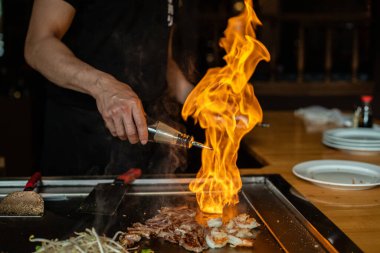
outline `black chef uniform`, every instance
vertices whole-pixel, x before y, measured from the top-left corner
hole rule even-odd
[[[96,68],[112,75],[119,80],[130,85],[142,101],[145,111],[150,117],[173,123],[171,114],[179,115],[179,106],[166,96],[167,85],[166,80],[167,48],[170,29],[173,23],[173,0],[65,0],[77,10],[71,27],[62,40],[73,52],[80,59]],[[136,167],[142,168],[147,173],[163,173],[181,166],[184,161],[182,150],[180,155],[174,153],[172,148],[150,143],[144,146],[140,144],[131,145],[128,141],[122,141],[112,136],[106,128],[103,120],[97,109],[95,100],[91,96],[60,87],[50,83],[47,87],[47,101],[45,123],[44,145],[42,159],[43,175],[73,175],[106,174],[119,174],[129,168]]]

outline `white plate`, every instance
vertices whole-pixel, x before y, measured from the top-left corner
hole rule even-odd
[[[368,189],[380,185],[380,166],[367,163],[342,160],[314,160],[301,163],[294,166],[292,172],[298,177],[311,182],[317,185],[336,189],[353,190],[359,190]]]
[[[354,143],[369,144],[380,144],[380,131],[378,130],[367,128],[369,129],[363,128],[337,128],[339,129],[334,129],[326,130],[323,134],[323,136],[336,141],[341,141]]]
[[[333,143],[340,145],[356,147],[369,147],[380,148],[380,143],[369,143],[359,142],[355,143],[348,141],[338,141],[332,138],[330,138],[327,136],[323,136],[323,140],[328,142]]]
[[[327,146],[332,147],[338,149],[346,150],[361,151],[369,151],[371,152],[376,151],[380,151],[380,146],[365,146],[352,144],[348,144],[336,142],[328,141],[330,140],[323,139],[322,142],[324,144]]]

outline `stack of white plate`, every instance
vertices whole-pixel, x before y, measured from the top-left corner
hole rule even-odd
[[[337,129],[332,129],[324,131],[323,136],[322,142],[326,145],[333,148],[346,150],[363,151],[380,151],[380,130],[376,129],[368,128],[339,128]]]

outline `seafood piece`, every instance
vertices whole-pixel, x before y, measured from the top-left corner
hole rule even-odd
[[[230,220],[225,226],[226,231],[230,234],[234,234],[234,233],[238,232],[239,228],[238,228],[233,220]]]
[[[244,213],[243,213],[234,218],[233,220],[238,227],[241,228],[245,228],[252,229],[257,227],[261,225],[255,220],[257,219],[254,218],[249,216],[248,214]]]
[[[252,233],[251,229],[244,228],[240,228],[242,229],[237,230],[235,234],[234,232],[234,236],[241,238],[254,238],[257,236],[253,233]]]
[[[119,241],[124,247],[128,248],[135,244],[135,243],[140,241],[141,240],[141,236],[136,234],[122,234],[124,235],[120,236]]]
[[[221,227],[223,223],[221,218],[219,217],[217,218],[213,218],[208,220],[207,223],[208,227],[212,228],[217,227],[215,228]]]
[[[242,247],[252,247],[253,245],[253,241],[252,239],[240,238],[236,236],[232,235],[228,235],[228,242],[232,248],[233,247],[239,246]]]
[[[228,234],[222,231],[217,228],[213,228],[210,232],[210,233],[206,235],[206,239],[207,245],[211,248],[221,248],[225,246],[228,242]]]

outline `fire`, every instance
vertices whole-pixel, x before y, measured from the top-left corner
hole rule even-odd
[[[238,193],[242,186],[239,170],[236,165],[237,154],[242,137],[251,130],[257,123],[262,121],[262,110],[254,94],[253,87],[248,82],[260,60],[270,61],[269,53],[263,44],[257,40],[254,30],[255,26],[261,24],[253,9],[251,0],[245,0],[245,9],[240,15],[230,18],[223,37],[220,41],[220,46],[224,48],[226,52],[225,58],[226,66],[209,69],[204,77],[190,94],[185,103],[181,114],[185,120],[191,115],[205,130],[206,144],[214,150],[202,150],[202,165],[195,180],[190,183],[190,190],[195,193],[201,211],[208,213],[222,213],[225,206],[237,204],[239,202]]]

